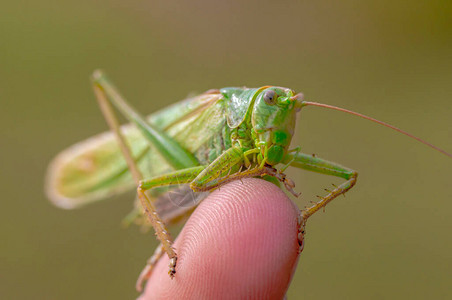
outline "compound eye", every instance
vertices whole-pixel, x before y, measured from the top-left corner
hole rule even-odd
[[[263,98],[263,99],[266,103],[270,105],[274,105],[276,103],[277,97],[276,92],[272,90],[267,90],[264,95]]]

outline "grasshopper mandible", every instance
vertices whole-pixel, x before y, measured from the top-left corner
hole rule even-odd
[[[298,236],[299,252],[303,250],[306,221],[309,217],[324,207],[335,198],[351,189],[357,181],[357,172],[333,162],[311,155],[301,153],[299,147],[289,147],[294,133],[297,113],[305,106],[315,106],[333,109],[353,114],[391,128],[419,141],[450,157],[452,155],[404,131],[385,123],[361,114],[337,107],[303,100],[303,95],[287,88],[272,86],[265,86],[258,88],[223,88],[219,90],[210,90],[200,95],[184,100],[145,118],[133,109],[101,71],[95,71],[92,77],[93,88],[101,110],[111,130],[75,145],[60,153],[50,164],[46,182],[47,193],[52,202],[62,208],[70,209],[111,196],[136,186],[138,199],[131,214],[127,217],[128,221],[147,219],[154,229],[160,244],[140,275],[136,286],[139,291],[143,283],[150,276],[153,266],[165,252],[170,258],[169,273],[172,279],[176,273],[177,255],[172,245],[173,241],[166,227],[191,213],[194,207],[189,205],[168,206],[168,192],[157,188],[178,185],[178,202],[184,202],[184,195],[195,192],[196,203],[205,198],[210,191],[230,181],[248,177],[263,177],[283,186],[295,196],[294,183],[284,174],[284,170],[290,166],[342,178],[346,181],[335,188],[311,206],[301,210],[298,220]],[[120,126],[112,108],[112,103],[132,124]]]

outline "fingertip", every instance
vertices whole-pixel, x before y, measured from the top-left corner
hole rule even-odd
[[[256,298],[269,297],[282,298],[288,288],[298,255],[297,228],[297,221],[298,210],[289,198],[276,186],[263,180],[250,178],[230,183],[215,191],[199,205],[181,232],[175,243],[175,247],[178,254],[178,260],[176,277],[172,281],[167,274],[168,258],[164,257],[158,263],[148,283],[143,299],[180,298],[218,298],[222,296],[229,298],[246,297]]]

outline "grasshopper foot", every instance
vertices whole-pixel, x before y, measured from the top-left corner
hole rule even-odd
[[[147,264],[141,272],[137,280],[136,285],[136,289],[138,292],[142,292],[144,283],[149,279],[152,273],[153,268],[157,260],[160,256],[160,254],[158,250],[156,254],[149,260]],[[176,268],[177,258],[178,257],[174,257],[170,259],[170,260],[168,273],[171,279],[173,279],[175,275],[176,271],[175,266]]]
[[[170,259],[169,267],[169,271],[168,273],[171,279],[173,279],[175,275],[176,271],[175,266],[176,268],[177,258],[176,256]]]
[[[300,213],[297,220],[298,226],[298,233],[297,238],[298,236],[298,242],[299,246],[298,253],[300,253],[303,251],[304,245],[304,236],[306,232],[305,229],[306,224],[306,220],[303,216],[303,214],[301,211]]]

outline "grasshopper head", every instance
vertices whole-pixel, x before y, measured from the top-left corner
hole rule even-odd
[[[294,131],[296,119],[296,114],[300,109],[302,105],[302,94],[296,95],[291,89],[279,87],[269,87],[260,92],[255,101],[252,116],[252,125],[256,136],[255,141],[256,147],[261,148],[261,154],[269,165],[274,165],[281,162],[289,147]]]

